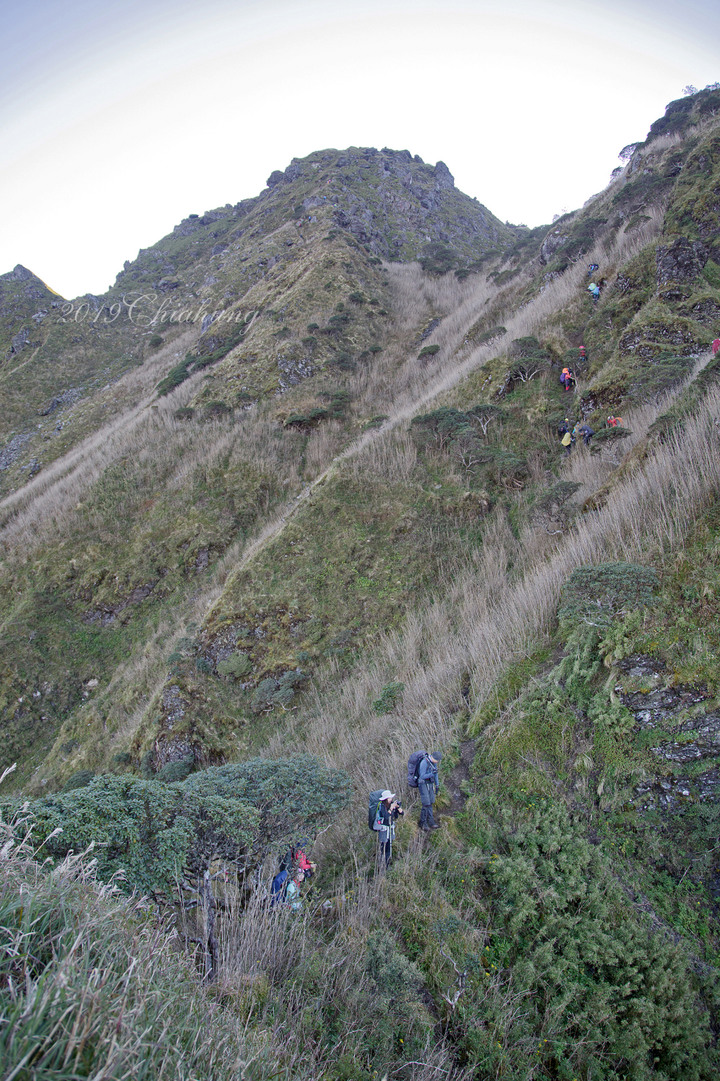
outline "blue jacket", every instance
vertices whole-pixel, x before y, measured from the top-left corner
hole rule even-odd
[[[429,756],[425,756],[421,761],[418,773],[418,779],[419,783],[428,783],[434,785],[436,789],[440,789],[437,766],[432,763]]]

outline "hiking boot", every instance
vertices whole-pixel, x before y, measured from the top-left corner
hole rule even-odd
[[[441,828],[442,823],[434,823],[434,824],[428,827],[427,828],[431,830],[435,830]]]

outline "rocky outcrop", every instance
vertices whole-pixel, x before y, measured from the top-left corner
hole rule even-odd
[[[683,236],[678,236],[668,247],[658,247],[656,255],[656,273],[658,288],[671,283],[688,283],[696,281],[708,259],[708,253],[704,244],[699,241],[691,241]]]
[[[651,745],[650,752],[658,763],[658,773],[635,787],[636,799],[645,808],[673,809],[684,802],[720,799],[720,710],[712,709],[704,712],[701,706],[711,698],[706,688],[672,684],[663,663],[650,656],[633,656],[617,665],[623,676],[614,689],[622,703],[632,712],[638,731],[657,732],[657,742]]]
[[[543,241],[540,250],[540,261],[542,265],[548,265],[553,259],[555,255],[569,240],[569,233],[563,228],[558,228],[549,232]]]

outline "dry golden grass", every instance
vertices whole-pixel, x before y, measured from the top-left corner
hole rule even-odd
[[[533,559],[521,550],[502,517],[496,519],[481,551],[449,582],[443,582],[435,602],[409,616],[402,630],[384,636],[365,665],[344,679],[329,674],[323,685],[332,689],[317,692],[297,723],[297,747],[317,753],[348,769],[360,791],[382,785],[403,791],[406,756],[419,746],[449,746],[458,736],[457,720],[466,706],[460,691],[464,675],[471,676],[473,706],[479,705],[490,693],[507,663],[534,653],[554,619],[560,587],[572,568],[609,559],[650,562],[662,552],[679,547],[696,513],[720,492],[720,431],[715,419],[720,408],[720,391],[710,395],[696,419],[688,425],[682,438],[663,445],[612,493],[603,511],[583,517],[570,533],[556,539]],[[391,716],[377,716],[370,705],[391,680],[405,683],[403,701]],[[290,726],[269,750],[274,754],[295,745]],[[510,555],[525,569],[519,578],[505,571]]]

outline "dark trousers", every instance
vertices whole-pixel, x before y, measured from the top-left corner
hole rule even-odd
[[[436,794],[435,786],[426,782],[420,782],[418,786],[421,800],[420,828],[432,828],[435,824],[433,813],[433,806]]]

